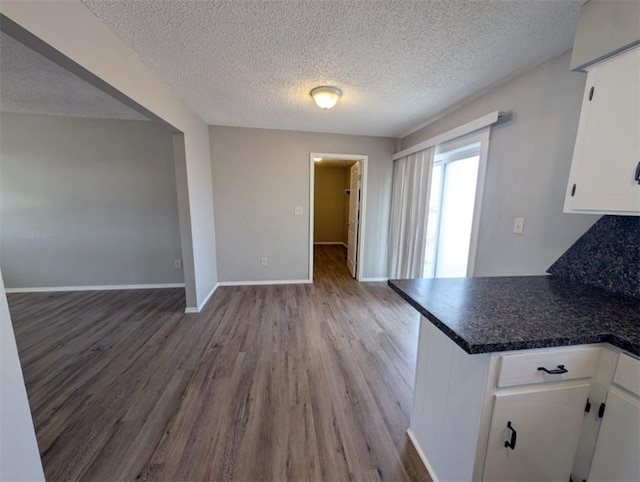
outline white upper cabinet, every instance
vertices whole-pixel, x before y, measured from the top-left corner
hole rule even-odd
[[[636,47],[589,67],[585,91],[563,212],[575,212],[602,214],[640,215],[640,47]]]

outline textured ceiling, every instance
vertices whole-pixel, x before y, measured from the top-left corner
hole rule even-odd
[[[142,120],[148,119],[52,62],[5,34],[0,32],[0,110],[4,112],[57,115],[100,118]]]
[[[403,136],[440,112],[515,73],[534,66],[571,48],[582,0],[545,0],[418,1],[390,0],[281,1],[83,0],[126,44],[208,124],[374,135]],[[345,92],[337,107],[326,112],[316,108],[308,94],[312,87],[323,84],[337,85]]]
[[[276,1],[248,0],[202,1],[160,0],[83,0],[126,44],[208,124],[374,135],[401,136],[464,99],[519,72],[570,49],[582,0],[463,0],[419,1],[392,0]],[[345,93],[337,107],[326,112],[316,108],[308,94],[312,87],[323,84],[337,85]],[[70,105],[75,99],[63,98]]]

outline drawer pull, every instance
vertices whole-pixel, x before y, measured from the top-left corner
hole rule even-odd
[[[539,371],[543,371],[549,374],[563,374],[568,372],[564,365],[558,365],[556,369],[550,370],[544,367],[538,367],[537,370]]]
[[[512,431],[510,441],[505,441],[504,446],[513,449],[511,450],[515,450],[517,436],[517,432],[516,431],[513,427],[510,420],[508,422],[506,427]]]

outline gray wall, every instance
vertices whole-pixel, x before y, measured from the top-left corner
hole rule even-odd
[[[0,392],[0,481],[45,481],[25,386],[7,301],[1,272],[0,274],[0,378],[2,385]]]
[[[182,271],[174,269],[174,259],[182,258],[178,218],[172,134],[150,122],[106,120],[2,113],[0,117],[0,260],[7,288],[162,283],[180,283],[184,280]]]
[[[391,156],[395,143],[393,139],[370,137],[273,130],[210,126],[210,130],[219,281],[301,280],[308,279],[309,229],[309,153],[314,152],[369,155],[366,231],[363,277],[386,277],[387,245],[392,166]],[[294,216],[294,206],[304,206],[304,216]],[[261,267],[259,259],[264,256],[268,258],[268,267]]]
[[[597,216],[582,214],[563,214],[562,209],[578,122],[586,74],[569,71],[570,52],[567,52],[461,106],[453,112],[404,138],[401,145],[403,149],[472,120],[492,111],[512,111],[512,119],[492,127],[483,206],[479,234],[476,269],[476,276],[541,274],[597,220]],[[526,217],[524,235],[512,234],[513,218]]]
[[[580,68],[599,60],[640,42],[640,0],[591,0],[581,6],[579,23],[576,32],[571,61],[571,69]]]
[[[181,217],[188,215],[188,219],[181,219],[181,227],[189,227],[190,231],[180,233],[186,248],[183,253],[186,276],[186,300],[188,309],[196,309],[204,304],[217,282],[215,235],[208,126],[177,97],[129,48],[80,1],[62,2],[38,2],[4,1],[0,3],[0,12],[27,32],[12,31],[18,39],[86,80],[146,114],[150,113],[184,135],[178,145],[184,152],[176,158],[177,172],[187,177],[178,180],[178,186],[182,191],[178,200],[189,204],[180,208]],[[2,29],[4,33],[11,25],[3,21]]]

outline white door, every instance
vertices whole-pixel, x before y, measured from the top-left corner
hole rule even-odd
[[[589,482],[612,481],[640,481],[640,401],[631,395],[615,389],[611,389],[607,398],[605,410],[588,479]]]
[[[606,62],[590,71],[588,76],[573,161],[576,165],[569,186],[568,201],[572,210],[603,211],[614,211],[634,213],[640,213],[640,185],[635,178],[640,165],[640,47]]]
[[[536,391],[526,390],[513,393],[496,395],[487,448],[483,480],[490,481],[569,481],[574,458],[576,453],[583,419],[584,408],[589,392],[590,384],[556,388],[542,387]],[[514,447],[506,446],[506,442],[514,442]]]
[[[355,278],[357,274],[357,251],[359,231],[360,211],[361,175],[361,171],[360,162],[356,162],[350,169],[350,185],[349,208],[348,231],[347,254],[347,265],[351,275]]]

